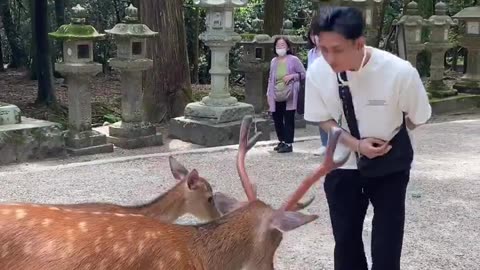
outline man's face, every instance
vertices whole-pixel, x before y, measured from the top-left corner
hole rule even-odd
[[[364,39],[362,37],[354,41],[345,39],[343,36],[334,32],[321,32],[318,36],[318,40],[317,47],[321,52],[323,57],[335,72],[340,72],[353,69],[358,69],[363,55]]]

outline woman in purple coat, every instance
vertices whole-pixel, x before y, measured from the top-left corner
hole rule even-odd
[[[300,80],[305,79],[305,69],[299,58],[293,55],[291,48],[291,42],[285,37],[277,37],[274,42],[274,54],[276,55],[271,62],[268,82],[267,97],[270,113],[271,111],[279,144],[274,148],[277,152],[282,153],[292,152],[292,144],[294,139],[295,121],[295,114],[297,107],[298,94],[300,87]]]

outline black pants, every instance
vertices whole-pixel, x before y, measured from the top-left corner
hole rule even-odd
[[[363,178],[357,170],[345,170],[337,169],[326,176],[324,186],[330,214],[335,242],[334,259],[335,270],[368,270],[362,238],[363,224],[369,202],[373,204],[374,214],[372,225],[372,241],[371,245],[372,257],[372,270],[400,270],[400,261],[404,231],[406,190],[408,185],[410,172],[406,171],[377,178]]]
[[[295,124],[295,110],[286,110],[286,102],[276,102],[275,107],[275,112],[272,113],[272,117],[274,122],[276,133],[279,141],[287,143],[293,143],[294,138]]]

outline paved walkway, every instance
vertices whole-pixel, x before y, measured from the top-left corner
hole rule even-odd
[[[480,120],[429,124],[415,132],[417,154],[407,201],[407,220],[403,262],[403,270],[438,269],[478,269],[480,249],[480,226]],[[88,201],[109,201],[125,204],[139,203],[150,199],[171,186],[174,182],[168,167],[168,153],[157,153],[152,149],[92,157],[47,161],[1,167],[0,176],[1,181],[0,200],[60,203]],[[247,158],[249,176],[257,182],[259,197],[274,206],[279,206],[300,181],[318,165],[322,158],[311,155],[319,143],[315,133],[313,137],[301,139],[295,146],[295,153],[285,154],[274,153],[271,146],[258,146],[250,151]],[[333,269],[333,241],[326,202],[323,191],[318,184],[312,191],[316,193],[318,199],[305,211],[321,215],[317,221],[285,235],[276,257],[276,270],[301,269],[308,270]],[[240,198],[245,198],[235,168],[235,146],[179,151],[174,155],[189,168],[197,168],[201,174],[212,182],[213,188]],[[365,224],[365,240],[370,236],[371,208]],[[192,222],[187,216],[179,222]]]

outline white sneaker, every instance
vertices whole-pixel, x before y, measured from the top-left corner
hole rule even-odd
[[[321,146],[319,150],[315,152],[314,153],[315,156],[321,156],[325,154],[326,148],[327,147]]]

